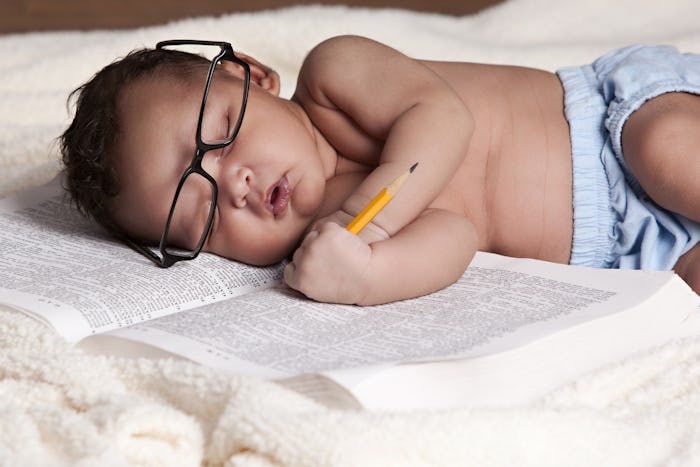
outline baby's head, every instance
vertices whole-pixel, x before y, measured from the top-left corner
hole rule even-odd
[[[211,227],[201,250],[252,264],[269,264],[280,260],[291,252],[310,223],[316,218],[324,193],[328,169],[323,165],[309,120],[299,106],[279,96],[279,78],[275,72],[250,57],[237,53],[234,60],[222,60],[216,65],[203,113],[197,143],[198,127],[204,91],[211,62],[201,56],[171,49],[144,49],[133,52],[104,68],[78,90],[74,120],[62,136],[61,143],[67,188],[80,211],[96,220],[114,234],[140,245],[157,245],[164,231],[178,183],[194,160],[197,173],[188,177],[169,224],[167,246],[194,250],[207,224],[212,198],[212,180],[218,189]],[[248,63],[250,82],[247,104],[243,106],[246,72],[242,62]],[[245,111],[237,134],[233,133],[242,107]]]

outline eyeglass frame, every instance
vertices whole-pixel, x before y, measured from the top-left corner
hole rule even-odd
[[[180,261],[192,260],[198,256],[211,230],[218,196],[218,186],[214,178],[203,169],[202,162],[205,154],[211,150],[220,149],[229,145],[234,141],[240,130],[247,104],[250,84],[250,67],[248,63],[236,56],[230,43],[218,41],[194,40],[165,40],[157,43],[156,49],[161,49],[172,46],[191,45],[218,46],[221,50],[211,61],[200,108],[195,139],[196,149],[192,162],[183,172],[179,180],[171,205],[166,223],[158,247],[160,257],[150,248],[142,245],[127,235],[122,236],[128,245],[145,256],[158,266],[162,268],[167,268]],[[231,135],[223,142],[212,144],[204,143],[201,133],[205,107],[216,66],[221,60],[228,60],[242,67],[244,71],[244,86],[240,112]],[[192,174],[200,175],[210,183],[212,188],[212,201],[204,232],[195,248],[187,254],[174,254],[167,251],[165,242],[167,238],[178,198],[185,181]]]

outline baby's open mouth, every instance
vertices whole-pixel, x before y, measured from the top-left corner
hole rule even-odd
[[[278,216],[286,210],[289,201],[291,190],[288,181],[286,177],[282,177],[269,191],[269,194],[267,198],[267,207],[272,211],[273,215]]]

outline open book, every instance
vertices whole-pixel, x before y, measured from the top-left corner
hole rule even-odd
[[[373,307],[343,306],[313,302],[280,284],[282,265],[265,268],[251,267],[206,254],[193,261],[164,270],[113,240],[70,208],[57,182],[0,201],[0,303],[44,320],[66,338],[94,352],[149,356],[177,355],[215,368],[269,378],[333,405],[382,409],[436,408],[458,406],[508,406],[527,402],[594,369],[678,337],[700,333],[700,298],[672,272],[597,270],[480,253],[457,283],[429,296]]]

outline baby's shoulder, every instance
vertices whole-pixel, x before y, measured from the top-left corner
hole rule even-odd
[[[349,65],[347,61],[348,57],[353,54],[362,54],[369,40],[358,36],[337,36],[325,40],[319,43],[310,50],[304,59],[299,74],[299,80],[312,81],[321,74],[335,72],[342,67],[342,63]]]
[[[312,93],[318,89],[327,89],[331,88],[346,89],[361,88],[366,85],[368,79],[377,80],[377,75],[392,69],[415,66],[418,62],[387,45],[365,37],[353,35],[344,35],[330,38],[323,41],[310,50],[302,63],[298,77],[298,88],[302,87]]]
[[[307,66],[334,68],[341,67],[347,69],[360,64],[357,60],[347,61],[353,59],[369,58],[372,56],[388,54],[400,53],[389,46],[365,37],[354,35],[342,35],[329,38],[319,43],[310,50],[303,63],[302,67]]]

